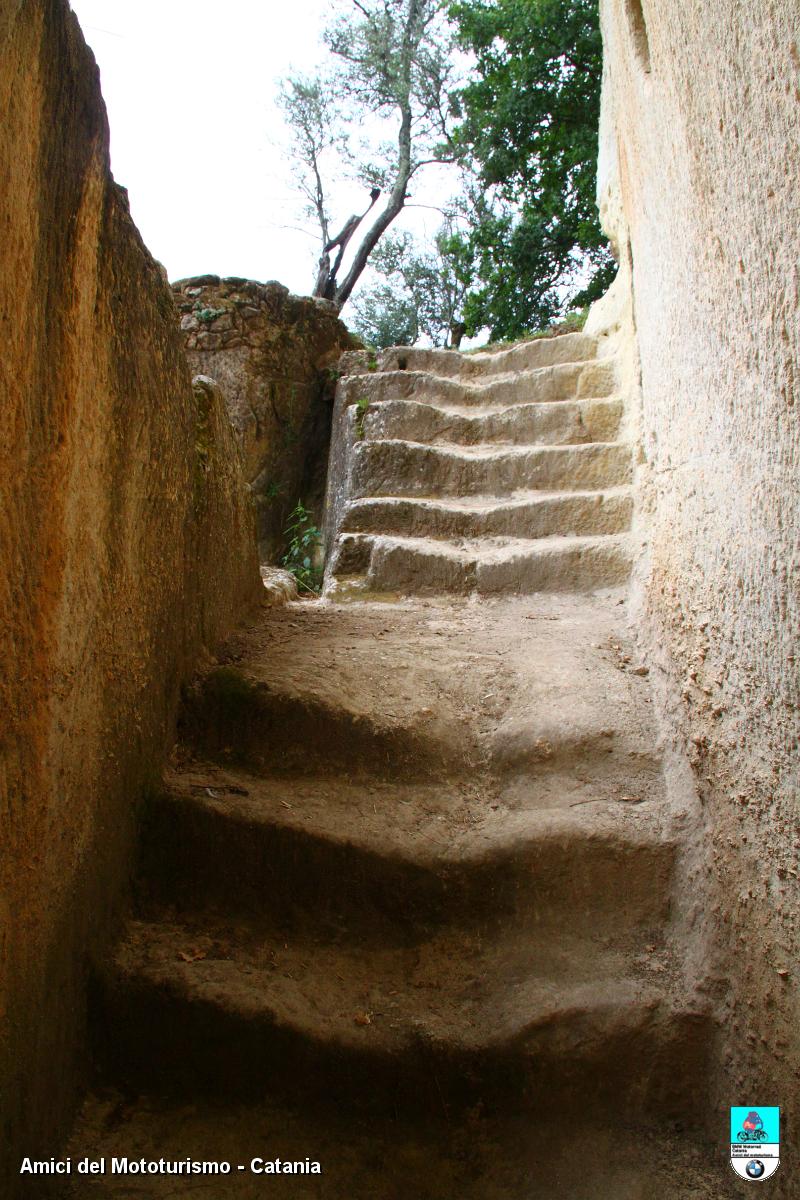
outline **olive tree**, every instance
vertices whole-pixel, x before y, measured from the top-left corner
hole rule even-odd
[[[444,0],[342,0],[342,11],[323,36],[330,55],[327,67],[314,78],[291,76],[283,82],[280,100],[293,137],[294,171],[310,213],[318,225],[322,248],[314,294],[330,299],[341,308],[349,298],[377,244],[406,206],[412,180],[425,165],[455,160],[448,122],[450,95],[455,86],[453,45]],[[332,237],[328,202],[332,186],[345,176],[358,178],[370,195],[366,210],[352,215]],[[360,140],[363,132],[381,130],[371,145]],[[347,250],[349,255],[343,278],[339,279]]]

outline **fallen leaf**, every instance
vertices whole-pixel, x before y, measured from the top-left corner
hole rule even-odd
[[[360,1026],[368,1026],[372,1024],[370,1014],[363,1012],[355,1013],[354,1019],[354,1023]]]

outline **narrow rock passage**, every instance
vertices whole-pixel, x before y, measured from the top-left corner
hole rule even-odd
[[[651,1200],[732,1195],[723,1149],[703,1145],[705,1061],[713,1026],[700,983],[689,971],[675,894],[690,811],[662,763],[647,677],[631,646],[626,613],[629,448],[616,441],[620,415],[610,364],[591,361],[590,338],[535,353],[581,358],[525,365],[511,359],[487,382],[413,371],[414,366],[478,372],[465,356],[407,359],[404,369],[350,376],[340,385],[338,466],[333,471],[334,552],[326,600],[274,610],[232,640],[186,701],[181,735],[161,794],[147,808],[134,916],[113,960],[100,968],[93,1015],[101,1077],[72,1140],[73,1155],[179,1160],[230,1161],[230,1177],[103,1175],[71,1194],[104,1197],[318,1197],[325,1200],[539,1200]],[[608,441],[593,459],[601,496],[516,490],[512,476],[522,455],[526,477],[542,446],[473,454],[454,447],[429,455],[456,386],[446,437],[507,437],[502,396],[520,397],[520,370],[541,402],[526,436],[553,436],[571,459],[552,468],[565,484],[574,478],[576,405],[599,404]],[[253,1175],[252,1159],[320,1162],[322,1175]],[[477,432],[467,411],[476,387],[491,393]],[[432,422],[426,444],[418,420]]]

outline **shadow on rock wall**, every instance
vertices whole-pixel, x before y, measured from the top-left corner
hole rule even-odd
[[[330,301],[293,296],[283,285],[207,275],[184,280],[174,285],[191,371],[214,378],[223,390],[242,451],[246,478],[252,487],[257,507],[260,549],[263,562],[277,561],[282,551],[287,518],[300,498],[320,524],[326,477],[336,365],[341,353],[355,344]]]

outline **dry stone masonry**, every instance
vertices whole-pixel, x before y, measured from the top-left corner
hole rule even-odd
[[[173,286],[191,370],[215,379],[224,393],[243,457],[244,471],[256,502],[262,559],[273,562],[282,550],[287,517],[299,499],[318,517],[322,505],[330,430],[330,417],[336,361],[353,343],[334,306],[329,301],[293,296],[281,284],[207,275],[183,280]]]

